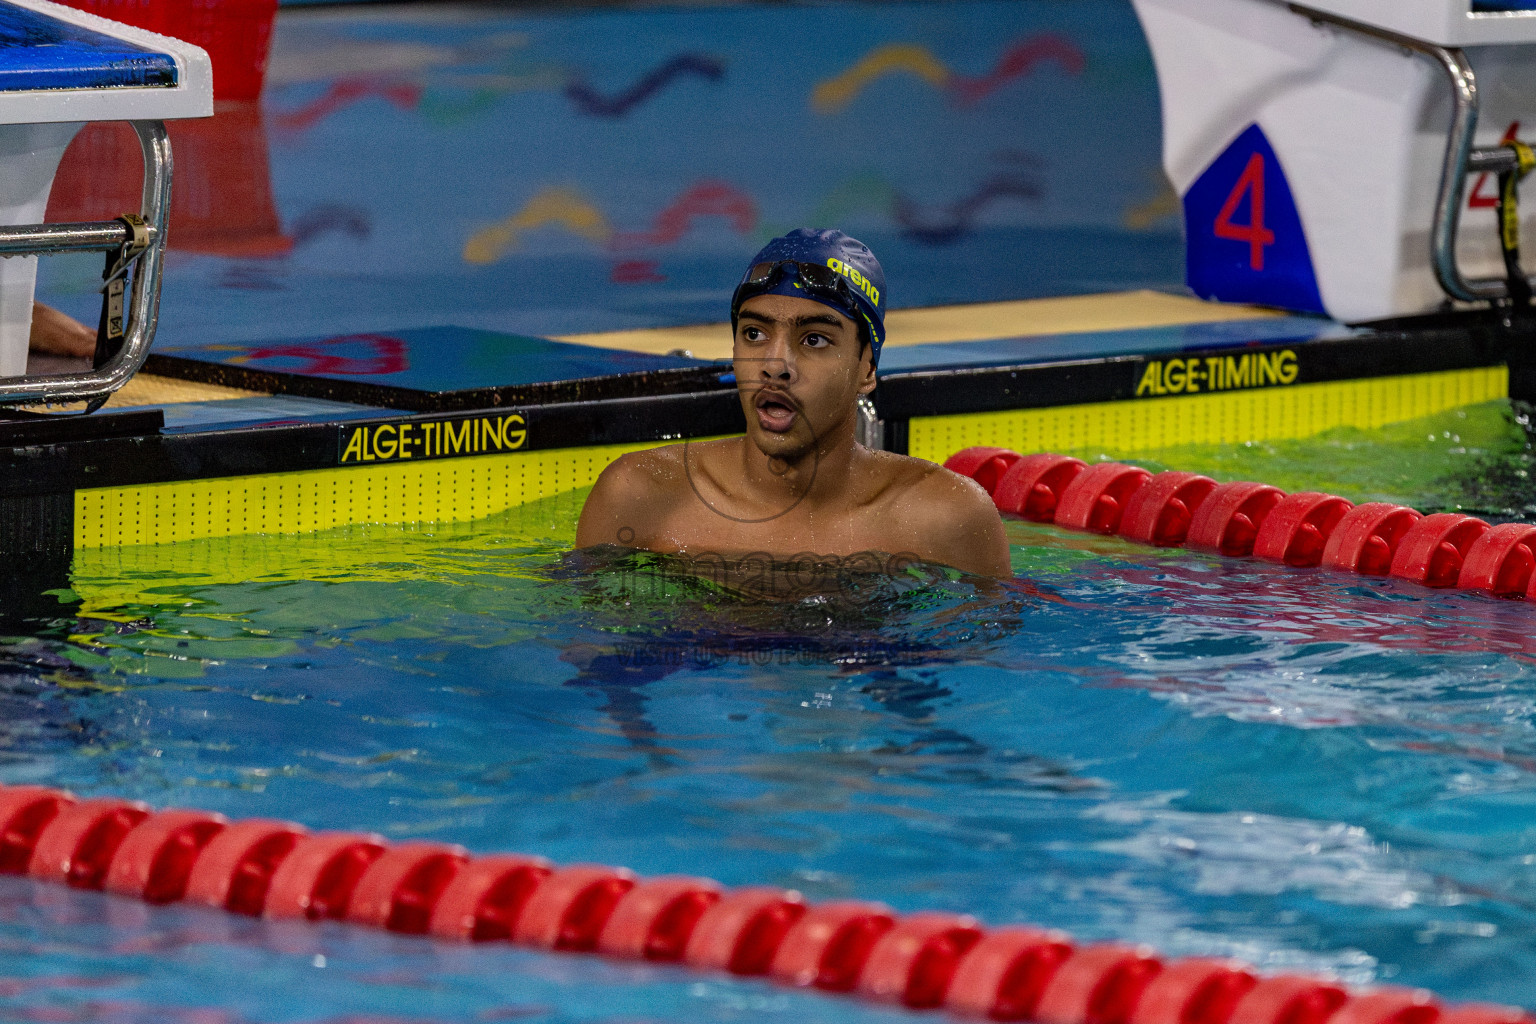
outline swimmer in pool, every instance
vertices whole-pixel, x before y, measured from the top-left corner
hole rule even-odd
[[[578,548],[606,544],[688,555],[764,553],[783,559],[806,554],[843,557],[870,552],[900,554],[986,576],[1010,577],[1009,550],[1000,516],[981,486],[931,462],[863,447],[855,439],[858,398],[874,391],[886,303],[883,271],[868,247],[839,231],[799,229],[770,242],[753,260],[732,297],[733,359],[738,395],[747,423],[745,436],[667,446],[622,456],[602,473],[583,509],[577,532]]]

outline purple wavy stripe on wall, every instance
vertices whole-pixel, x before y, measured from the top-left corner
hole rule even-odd
[[[371,219],[367,211],[359,208],[335,204],[323,204],[314,207],[297,216],[292,223],[290,233],[296,247],[302,246],[311,241],[329,234],[342,234],[357,240],[366,240],[371,234]]]
[[[1039,182],[1013,174],[997,174],[983,181],[972,194],[947,206],[935,208],[922,206],[900,193],[896,196],[893,213],[904,237],[926,245],[946,245],[955,243],[973,230],[977,217],[986,206],[999,199],[1038,200],[1045,191]]]
[[[607,117],[622,117],[677,78],[686,75],[692,75],[718,82],[724,77],[725,62],[707,55],[684,53],[674,57],[647,74],[627,89],[611,96],[603,96],[580,78],[574,77],[565,88],[565,95],[575,103],[580,110],[592,116]]]

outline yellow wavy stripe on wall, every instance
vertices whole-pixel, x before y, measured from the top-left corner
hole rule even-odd
[[[950,73],[933,55],[927,47],[914,44],[891,44],[875,48],[845,72],[817,84],[812,92],[811,107],[821,113],[832,113],[844,108],[871,82],[887,74],[900,71],[911,72],[940,90],[948,84]]]
[[[550,224],[564,226],[572,232],[599,243],[605,243],[613,232],[602,212],[577,191],[566,188],[550,188],[537,193],[518,212],[507,218],[481,229],[469,238],[463,249],[463,260],[475,264],[488,264],[494,262],[517,245],[520,234]]]

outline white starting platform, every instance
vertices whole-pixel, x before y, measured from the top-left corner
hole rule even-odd
[[[212,115],[211,63],[200,48],[42,0],[0,0],[0,257],[0,344],[0,405],[77,400],[100,401],[132,376],[147,355],[155,324],[171,182],[171,152],[162,121]],[[71,251],[115,252],[121,269],[103,291],[116,302],[115,343],[91,373],[42,377],[25,376],[38,254]],[[77,131],[86,121],[132,121],[144,152],[145,166],[142,209],[126,211],[122,220],[83,224],[41,224],[59,159]],[[115,312],[107,309],[104,325]]]
[[[1518,173],[1516,151],[1500,145],[1525,131],[1536,137],[1536,1],[1513,0],[1132,0],[1153,50],[1162,97],[1165,168],[1182,198],[1186,224],[1189,284],[1202,297],[1321,313],[1352,323],[1423,314],[1461,304],[1522,302],[1499,235],[1499,173]]]

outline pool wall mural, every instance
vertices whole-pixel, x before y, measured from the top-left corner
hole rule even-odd
[[[214,121],[174,126],[178,163],[169,278],[157,348],[452,324],[540,335],[721,320],[742,261],[771,236],[798,225],[838,225],[870,242],[887,268],[896,307],[1183,285],[1179,209],[1160,168],[1158,95],[1149,53],[1130,5],[1106,0],[1047,2],[817,6],[788,12],[761,8],[531,17],[497,11],[305,12],[279,20],[262,104],[223,103]],[[49,206],[50,219],[110,216],[134,205],[136,152],[116,126],[93,126],[67,154]],[[97,270],[87,262],[54,261],[40,286],[43,300],[90,318]]]

